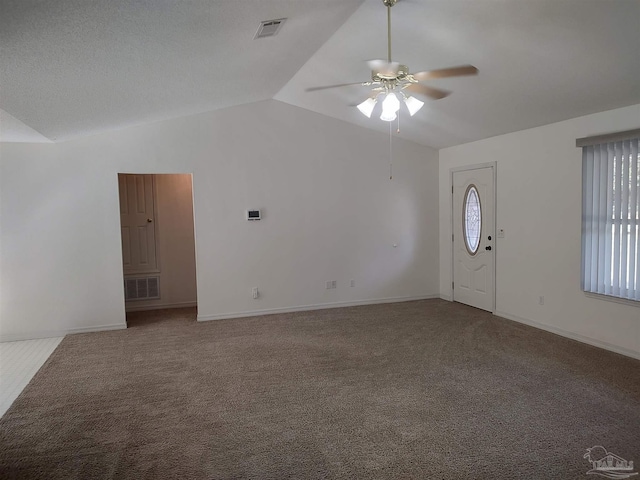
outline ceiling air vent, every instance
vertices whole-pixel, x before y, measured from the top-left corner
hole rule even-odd
[[[285,22],[286,18],[262,21],[254,38],[254,39],[267,37],[274,36],[278,33],[283,23]]]

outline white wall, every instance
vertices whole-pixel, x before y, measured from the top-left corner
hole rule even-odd
[[[197,299],[194,224],[193,207],[192,178],[190,174],[164,174],[154,176],[156,196],[155,215],[156,240],[160,274],[160,298],[152,300],[128,301],[125,307],[126,311],[185,306],[195,306]]]
[[[586,296],[580,289],[581,247],[581,150],[575,147],[575,138],[640,128],[640,104],[449,148],[440,151],[440,291],[443,298],[451,298],[451,212],[450,169],[458,166],[497,161],[497,229],[505,229],[505,238],[496,240],[497,277],[496,314],[540,327],[632,356],[640,357],[640,306],[629,306]],[[544,296],[544,305],[538,305],[539,296]]]
[[[26,338],[92,329],[125,327],[119,223],[117,173],[193,173],[199,319],[208,319],[288,308],[426,297],[438,294],[438,168],[436,151],[398,138],[394,143],[394,180],[388,178],[388,136],[275,101],[266,101],[210,113],[132,128],[53,145],[0,144],[1,262],[0,340]],[[244,217],[247,208],[263,208],[264,220],[250,223]],[[251,288],[257,285],[262,293],[260,300],[251,299]],[[337,280],[337,290],[324,289],[326,280]],[[356,288],[347,286],[350,279],[356,280]]]

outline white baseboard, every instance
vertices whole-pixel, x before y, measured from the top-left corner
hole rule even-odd
[[[178,308],[197,307],[197,301],[190,301],[188,302],[180,302],[164,304],[144,305],[125,305],[125,312],[146,311],[164,309]]]
[[[8,342],[49,338],[63,337],[70,334],[95,332],[125,329],[127,328],[126,324],[116,324],[88,327],[82,327],[72,328],[65,330],[59,330],[47,331],[28,333],[16,334],[0,335],[0,343],[4,342]]]
[[[439,297],[440,299],[448,301],[452,301],[452,297],[450,295],[446,295],[440,294]]]
[[[503,318],[521,323],[571,339],[587,344],[607,350],[636,359],[640,359],[640,352],[621,347],[589,337],[548,325],[506,313],[507,312],[496,311],[495,315]]]
[[[209,315],[198,315],[197,320],[202,321],[229,319],[264,315],[305,311],[356,306],[413,301],[439,298],[438,294],[433,295],[402,297],[395,297],[378,299],[374,299],[317,304],[280,308],[256,310]]]

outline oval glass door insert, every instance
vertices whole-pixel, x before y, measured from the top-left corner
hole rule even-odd
[[[481,234],[482,217],[480,200],[476,185],[470,184],[466,191],[463,204],[463,228],[465,245],[468,251],[471,255],[475,255],[478,250],[480,242]]]

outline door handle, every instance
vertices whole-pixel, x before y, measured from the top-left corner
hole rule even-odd
[[[153,219],[151,218],[147,218],[147,222],[150,223],[154,222],[153,221]]]
[[[491,246],[487,246],[486,245],[485,250],[490,251],[492,250],[492,247]]]

